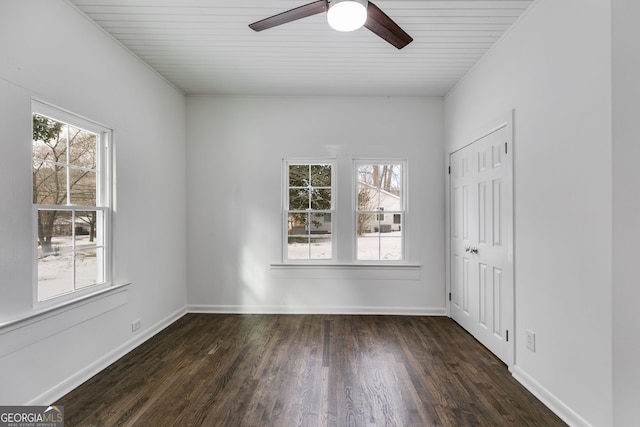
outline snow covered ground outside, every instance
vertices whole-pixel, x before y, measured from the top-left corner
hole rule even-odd
[[[73,265],[74,260],[72,252],[66,252],[72,248],[71,236],[61,236],[53,238],[52,247],[59,253],[42,257],[39,250],[38,271],[38,300],[45,300],[74,290],[74,283],[73,276],[74,272]],[[97,283],[101,279],[96,252],[103,249],[95,249],[95,243],[89,242],[89,236],[76,236],[76,248],[88,247],[93,249],[77,252],[75,260],[75,288],[80,289]]]
[[[371,261],[376,260],[402,260],[402,234],[399,232],[379,233],[366,233],[358,237],[357,245],[358,261],[367,260]],[[293,260],[316,259],[331,259],[331,241],[328,239],[312,239],[311,245],[304,243],[292,243],[288,245],[288,259]]]

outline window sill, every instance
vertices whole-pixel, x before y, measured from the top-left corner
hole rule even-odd
[[[394,269],[419,269],[423,266],[419,264],[393,263],[305,263],[302,262],[298,263],[274,263],[270,264],[270,269],[292,269],[301,268],[305,269],[312,268],[320,268],[349,269],[385,269],[389,268]]]
[[[344,279],[355,280],[359,279],[374,280],[419,280],[422,268],[420,264],[409,264],[355,263],[271,263],[270,268],[278,278],[331,279]]]

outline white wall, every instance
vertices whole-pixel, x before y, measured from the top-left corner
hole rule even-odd
[[[49,403],[162,326],[183,313],[186,303],[185,97],[133,57],[63,0],[3,0],[0,4],[0,231],[0,323],[10,322],[29,313],[32,308],[32,258],[30,149],[31,131],[31,97],[37,98],[104,124],[113,129],[116,148],[116,198],[113,241],[115,283],[133,282],[125,290],[38,322],[27,321],[0,328],[0,404]],[[135,319],[142,319],[142,329],[132,334],[130,324]]]
[[[37,323],[22,322],[0,330],[0,404],[48,403],[184,312],[188,254],[188,304],[204,311],[442,313],[445,307],[444,272],[444,209],[443,120],[445,124],[447,153],[468,143],[485,125],[515,107],[516,327],[516,376],[573,424],[629,425],[633,424],[640,380],[635,362],[640,358],[636,327],[640,320],[635,304],[639,297],[632,250],[639,239],[637,198],[632,184],[640,179],[633,160],[638,157],[637,81],[640,64],[635,47],[637,6],[629,0],[614,0],[614,137],[611,141],[611,1],[539,0],[524,18],[445,100],[446,122],[441,100],[414,98],[260,98],[244,97],[190,98],[187,103],[189,135],[185,154],[185,98],[111,40],[62,0],[5,0],[0,3],[0,301],[0,324],[21,317],[31,310],[30,100],[34,97],[93,119],[115,129],[117,185],[114,242],[115,281],[134,283],[120,292]],[[418,270],[324,269],[307,271],[269,268],[280,258],[280,162],[283,157],[337,156],[341,191],[350,185],[349,157],[403,157],[410,160],[409,262],[422,265]],[[524,349],[524,329],[536,331],[537,353]],[[130,322],[142,318],[143,330],[131,334]],[[340,260],[347,260],[351,247],[340,247]],[[348,220],[341,219],[339,232],[349,231]],[[341,203],[349,203],[348,192],[342,192]]]
[[[538,0],[520,21],[445,98],[445,133],[447,150],[452,151],[470,142],[487,123],[515,108],[514,139],[516,316],[516,364],[513,374],[572,424],[612,425],[612,308],[612,234],[611,39],[611,2],[598,0]],[[525,349],[525,329],[536,333],[536,353]]]
[[[638,338],[640,326],[640,311],[637,306],[640,299],[640,271],[638,267],[637,247],[640,241],[640,194],[638,187],[640,180],[640,169],[637,163],[640,158],[640,144],[638,140],[640,133],[640,84],[637,79],[640,74],[640,52],[638,45],[640,30],[637,20],[640,15],[640,3],[634,0],[613,0],[613,185],[613,331],[613,377],[614,421],[616,426],[632,426],[638,424],[638,405],[640,401],[640,370],[637,365],[640,360],[640,342]]]
[[[416,98],[264,97],[195,97],[187,99],[188,230],[188,301],[192,310],[212,311],[374,313],[444,313],[444,196],[443,135],[443,99]],[[350,236],[351,226],[351,158],[406,158],[409,163],[409,210],[406,227],[409,263],[422,265],[416,270],[379,270],[368,268],[272,269],[269,264],[281,262],[282,221],[281,206],[281,171],[283,158],[333,157],[338,159],[338,204],[342,215],[336,218],[338,234]],[[349,244],[338,247],[338,262],[349,262],[352,248]]]

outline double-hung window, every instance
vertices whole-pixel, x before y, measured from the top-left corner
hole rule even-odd
[[[287,261],[314,260],[325,261],[334,259],[333,228],[335,168],[332,161],[298,161],[284,160],[284,167],[286,187],[284,201],[284,215],[286,239],[283,257]]]
[[[378,161],[364,160],[356,160],[354,164],[355,178],[355,205],[356,261],[404,261],[404,228],[406,187],[405,180],[405,162],[382,160]]]
[[[34,101],[33,106],[32,168],[33,184],[33,220],[35,252],[35,295],[38,302],[80,292],[87,292],[109,282],[109,250],[110,196],[108,143],[110,138],[110,130],[74,115]]]
[[[345,261],[359,263],[386,263],[403,262],[405,258],[406,184],[406,161],[385,159],[358,159],[353,161],[353,188],[344,190],[353,192],[353,234],[336,235],[335,224],[337,217],[349,218],[350,210],[342,211],[336,208],[336,170],[334,161],[310,160],[283,160],[284,191],[283,200],[284,233],[283,261],[310,262],[335,261],[338,244],[346,250],[350,244],[353,249],[353,258]],[[340,253],[349,253],[345,250]]]

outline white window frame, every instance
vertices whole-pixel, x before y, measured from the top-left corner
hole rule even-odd
[[[408,163],[406,159],[386,158],[357,158],[353,159],[352,172],[353,175],[352,214],[353,263],[357,264],[407,264],[406,238],[408,187]],[[358,210],[359,206],[358,200],[359,182],[358,170],[360,165],[400,165],[401,169],[400,178],[401,191],[400,196],[400,209],[396,210],[385,209],[387,208],[370,210]],[[401,221],[399,225],[401,233],[401,255],[400,259],[392,259],[388,260],[382,259],[358,259],[358,215],[365,214],[376,215],[376,218],[380,218],[380,215],[389,216],[392,220],[392,224],[395,223],[394,218],[395,214],[400,214]],[[379,236],[379,239],[384,237]]]
[[[282,192],[282,261],[283,263],[304,264],[324,264],[336,262],[336,225],[337,221],[336,214],[337,208],[336,204],[337,198],[337,181],[336,183],[337,171],[336,160],[333,158],[311,158],[299,159],[283,159],[282,164]],[[331,258],[318,258],[296,259],[288,257],[289,219],[289,213],[298,211],[293,211],[289,210],[289,166],[294,166],[297,165],[331,165],[331,210],[319,210],[315,212],[332,215],[329,223],[331,228],[330,238],[331,246]]]
[[[32,100],[32,115],[38,115],[91,132],[97,135],[96,160],[96,206],[68,205],[56,205],[32,204],[33,278],[32,292],[34,308],[44,308],[54,306],[102,292],[112,285],[112,247],[111,243],[112,193],[113,189],[112,174],[112,130],[105,126],[93,121],[57,107],[37,100]],[[95,246],[102,248],[102,257],[98,260],[102,265],[103,276],[101,282],[41,300],[39,296],[38,271],[38,214],[39,210],[49,210],[70,211],[74,216],[76,212],[95,210],[102,212],[101,219],[102,223],[97,227],[102,229],[101,235],[96,237],[98,241]],[[33,165],[33,152],[29,164]],[[74,255],[77,250],[74,242],[73,247]]]

